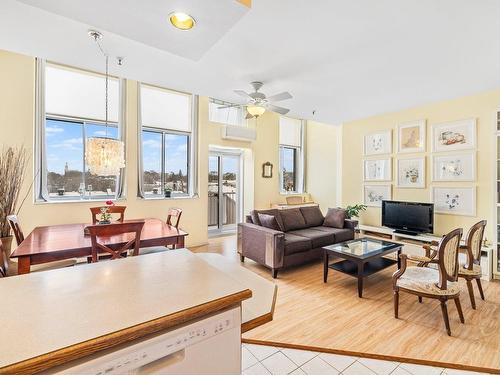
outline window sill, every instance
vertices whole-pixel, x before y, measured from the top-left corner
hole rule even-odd
[[[110,200],[114,201],[112,202],[117,202],[126,201],[126,197],[123,197],[119,198],[109,198],[87,199],[74,199],[62,200],[64,199],[58,200],[47,200],[49,201],[37,199],[34,203],[36,205],[57,204],[61,204],[90,203],[104,203]]]
[[[299,191],[294,192],[290,192],[280,191],[280,195],[286,196],[293,195],[303,195],[308,193],[305,192],[297,192]]]
[[[198,194],[195,194],[191,195],[179,196],[167,197],[161,196],[157,197],[151,196],[153,197],[146,196],[148,197],[143,197],[139,196],[138,199],[148,201],[175,200],[181,200],[196,199],[200,198]]]

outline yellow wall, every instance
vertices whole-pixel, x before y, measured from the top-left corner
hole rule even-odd
[[[278,115],[268,112],[256,121],[250,120],[250,126],[257,126],[257,142],[251,143],[221,140],[221,124],[208,122],[208,97],[199,97],[199,142],[198,146],[199,168],[199,197],[191,199],[145,200],[137,197],[138,176],[137,171],[138,157],[137,152],[138,132],[137,111],[137,82],[128,79],[126,89],[126,198],[122,203],[127,206],[127,218],[152,217],[165,218],[168,207],[180,207],[184,210],[181,225],[189,234],[187,242],[188,246],[207,243],[207,205],[208,153],[209,145],[215,145],[245,149],[251,152],[251,158],[245,155],[254,171],[247,171],[247,176],[255,176],[253,201],[246,200],[246,212],[253,206],[260,208],[267,208],[271,202],[283,201],[283,197],[279,194],[278,173]],[[0,141],[0,147],[19,145],[23,144],[33,156],[34,152],[35,58],[0,50],[0,130],[3,135]],[[34,203],[31,192],[19,214],[24,231],[28,234],[35,226],[65,223],[87,222],[90,218],[89,207],[95,206],[96,202],[54,203]],[[275,167],[273,179],[261,178],[261,164],[267,161],[273,163]],[[21,195],[26,194],[33,179],[34,160],[27,171]]]
[[[493,191],[494,186],[492,175],[496,158],[494,154],[494,127],[493,122],[495,110],[500,109],[500,90],[436,103],[420,107],[382,115],[343,124],[342,129],[342,167],[343,171],[342,182],[342,198],[344,205],[363,202],[363,143],[364,135],[381,130],[393,129],[393,200],[399,200],[418,201],[427,202],[431,201],[431,186],[477,186],[477,217],[435,214],[435,233],[442,234],[456,227],[463,227],[465,231],[474,223],[480,219],[488,219],[487,236],[488,240],[492,241],[495,228],[494,222]],[[477,183],[431,183],[431,126],[434,124],[468,118],[477,118]],[[401,123],[421,119],[427,119],[426,160],[426,189],[400,189],[395,186],[397,153],[396,134],[397,125]],[[381,209],[370,207],[361,217],[362,223],[373,225],[380,225]],[[403,154],[402,157],[406,157],[424,154]]]

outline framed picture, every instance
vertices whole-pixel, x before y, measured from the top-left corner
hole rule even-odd
[[[475,181],[476,177],[476,152],[465,152],[467,153],[439,155],[433,155],[432,162],[433,167],[432,180],[435,181]]]
[[[433,151],[436,152],[450,151],[472,149],[476,148],[476,118],[462,120],[433,125],[432,129]]]
[[[475,216],[476,212],[476,187],[464,187],[460,188],[450,187],[432,187],[432,199],[435,209],[435,213],[459,215],[471,216]]]
[[[262,177],[265,178],[272,178],[273,174],[273,164],[268,161],[268,162],[263,163],[262,168]]]
[[[426,134],[426,120],[419,120],[405,123],[398,125],[398,153],[412,153],[425,152]]]
[[[392,185],[364,185],[364,204],[368,206],[381,207],[382,200],[388,200],[392,199]]]
[[[392,133],[391,129],[386,131],[383,131],[366,135],[364,138],[364,155],[366,156],[371,155],[392,154]]]
[[[378,159],[364,160],[364,181],[392,181],[392,158],[388,158],[386,159]]]
[[[425,157],[416,158],[400,159],[397,160],[397,186],[400,188],[425,188]]]

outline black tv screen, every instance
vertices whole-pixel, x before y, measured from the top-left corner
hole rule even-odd
[[[404,202],[398,201],[382,201],[382,225],[404,233],[412,234],[425,233],[432,233],[434,217],[433,211],[434,205],[430,203]]]

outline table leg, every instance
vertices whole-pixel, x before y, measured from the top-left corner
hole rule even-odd
[[[399,248],[397,252],[397,265],[399,270],[401,267],[401,260],[400,256],[401,254],[402,248]]]
[[[328,268],[329,256],[327,251],[325,250],[324,249],[323,258],[324,264],[323,275],[323,279],[324,283],[327,283],[328,273]]]
[[[178,236],[177,239],[177,243],[176,241],[175,248],[177,249],[184,248],[185,246],[185,240],[184,236]]]
[[[363,288],[363,276],[364,264],[365,263],[362,262],[358,263],[358,276],[357,274],[358,282],[358,297],[361,298],[362,298]]]
[[[29,256],[26,256],[22,257],[18,257],[18,275],[30,273],[31,260]]]

